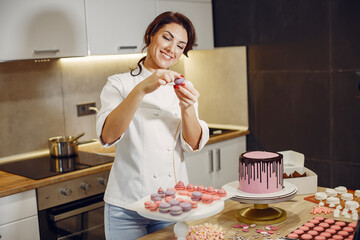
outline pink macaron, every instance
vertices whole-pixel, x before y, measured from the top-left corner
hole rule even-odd
[[[344,227],[343,230],[349,232],[350,233],[354,232],[354,228],[350,227]]]
[[[326,238],[330,238],[332,234],[331,234],[328,232],[323,232],[319,235],[326,237]]]
[[[291,233],[286,236],[289,238],[294,238],[295,239],[299,237],[298,235],[294,233]]]
[[[211,186],[210,185],[207,189],[206,187],[206,193],[212,195],[216,194],[215,188]]]
[[[189,183],[186,188],[186,190],[190,192],[194,192],[196,189],[194,185],[190,183]]]
[[[144,201],[144,207],[147,209],[149,209],[150,205],[154,202],[150,201],[146,201],[145,203]]]
[[[335,222],[335,220],[333,219],[325,219],[324,222],[330,224],[334,224]]]
[[[324,228],[328,228],[330,225],[328,223],[322,222],[323,223],[319,223],[319,226]]]
[[[297,229],[292,232],[295,233],[299,235],[303,234],[304,232],[304,231],[300,229]]]
[[[313,238],[313,236],[309,234],[303,234],[302,236],[301,234],[301,239],[305,240],[309,240]]]
[[[213,196],[209,194],[203,194],[202,197],[202,203],[207,204],[209,204],[213,202]]]
[[[218,188],[217,195],[221,197],[225,197],[227,194],[226,190],[222,188],[220,188],[219,190]]]
[[[198,202],[196,201],[191,201],[190,203],[192,204],[192,208],[197,208],[198,206]]]
[[[308,231],[309,229],[310,228],[306,226],[302,226],[298,228],[304,231]]]
[[[196,191],[203,193],[204,193],[206,189],[203,185],[199,185],[199,187],[198,185]]]
[[[216,201],[221,199],[220,196],[216,195],[212,195],[213,200]]]
[[[313,230],[309,230],[307,233],[313,236],[319,235],[319,233],[317,231]]]
[[[337,231],[341,229],[341,226],[334,224],[336,225],[333,225],[329,228],[336,230]]]
[[[342,221],[338,221],[334,224],[342,227],[346,225],[346,223]]]
[[[323,232],[324,230],[324,228],[320,226],[317,226],[312,229],[318,232]]]

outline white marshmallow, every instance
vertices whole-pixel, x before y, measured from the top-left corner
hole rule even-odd
[[[359,208],[359,203],[356,201],[346,201],[345,203],[345,207],[350,209],[355,208],[355,209]]]
[[[356,197],[360,197],[360,190],[355,190],[355,195]]]
[[[331,189],[329,188],[325,190],[325,193],[328,195],[326,196],[333,197],[337,196],[337,191],[336,193],[335,189]]]
[[[315,199],[321,201],[326,199],[327,195],[325,192],[317,192],[315,195]]]
[[[346,200],[344,201],[349,201],[353,200],[353,194],[349,193],[344,193],[342,194],[341,195],[341,199]]]
[[[333,203],[334,204],[339,204],[340,202],[339,198],[335,197],[329,197],[326,199],[326,203],[329,204]]]
[[[335,188],[335,191],[339,194],[347,193],[347,188],[343,186],[339,186]]]

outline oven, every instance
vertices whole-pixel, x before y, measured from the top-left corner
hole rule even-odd
[[[105,239],[104,228],[104,205],[103,198],[109,171],[98,173],[43,187],[37,189],[38,211],[40,233],[41,239],[52,240],[100,240]]]
[[[91,174],[81,170],[112,162],[115,157],[79,151],[78,155],[74,157],[62,158],[54,158],[47,154],[10,162],[4,164],[0,164],[0,170],[37,180],[45,179],[46,185],[36,189],[37,199],[40,234],[41,240],[69,239],[74,240],[100,240],[105,239],[104,228],[104,205],[103,198],[110,170],[104,170],[100,172],[95,171]],[[74,174],[74,171],[82,171],[78,174]]]

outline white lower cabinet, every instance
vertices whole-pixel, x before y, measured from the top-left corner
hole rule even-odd
[[[36,198],[35,190],[28,190],[30,191],[23,192],[16,194],[0,198],[0,240],[39,240],[40,238],[38,220]]]
[[[34,217],[30,217],[20,220],[6,224],[0,226],[0,239],[3,240],[38,240],[40,239],[38,227],[38,217],[36,216],[32,216]]]
[[[219,188],[228,183],[238,179],[238,172],[239,158],[240,154],[246,151],[246,136],[242,136],[227,140],[205,146],[199,153],[185,153],[185,159],[189,178],[189,182],[195,185],[204,185],[205,187],[212,186],[216,188]]]

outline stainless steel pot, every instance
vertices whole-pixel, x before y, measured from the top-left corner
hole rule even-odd
[[[64,157],[77,156],[78,154],[78,144],[77,139],[84,135],[86,133],[82,133],[75,137],[69,136],[61,136],[53,137],[48,140],[49,149],[50,151],[50,155],[53,157]]]
[[[78,157],[79,156],[73,156],[69,157],[51,157],[50,160],[50,169],[55,172],[59,173],[63,173],[73,171],[76,169],[76,165]]]

